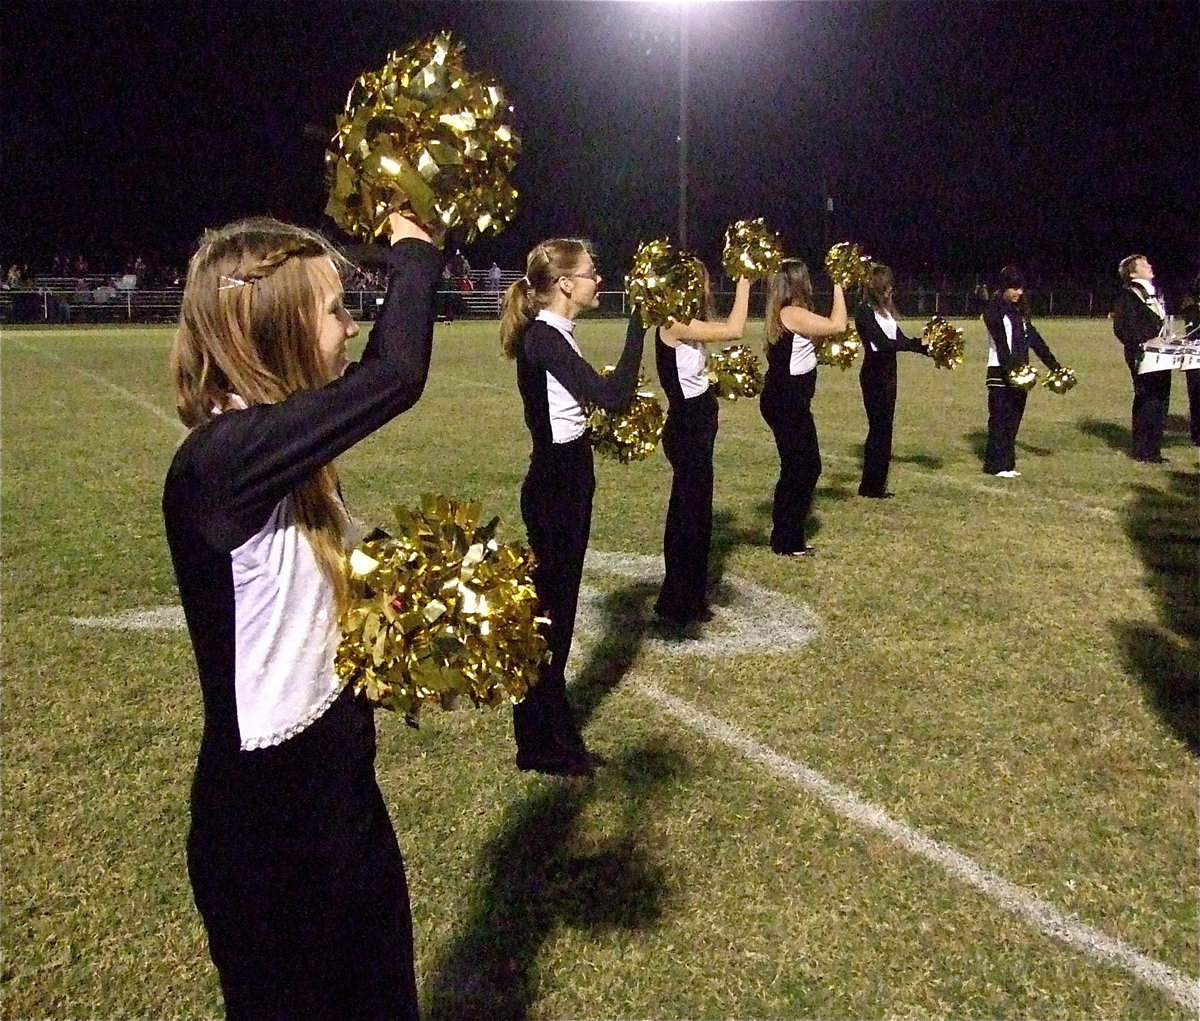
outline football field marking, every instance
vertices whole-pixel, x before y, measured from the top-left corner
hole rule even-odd
[[[187,428],[176,416],[169,413],[145,398],[111,381],[102,375],[82,367],[60,356],[53,351],[29,345],[23,341],[6,337],[6,342],[28,352],[37,358],[50,360],[77,375],[84,377],[98,386],[132,403],[161,421],[173,427],[180,433],[187,433]]]
[[[654,682],[634,676],[633,683],[665,712],[705,738],[731,748],[769,772],[818,797],[829,808],[855,824],[882,833],[904,849],[942,867],[950,875],[981,892],[1034,927],[1098,961],[1116,965],[1195,1012],[1200,1013],[1200,982],[1146,955],[1121,940],[1109,936],[986,869],[950,845],[937,841],[800,763],[779,754],[738,729],[661,689]],[[71,618],[75,626],[174,631],[184,625],[181,608],[161,607],[146,611],[130,611],[101,618]],[[659,578],[659,557],[593,551],[587,560],[594,572],[625,577],[644,584]],[[182,424],[157,406],[99,375],[68,362],[52,352],[43,352],[20,341],[8,341],[36,355],[44,355],[126,399],[182,432]],[[815,619],[805,607],[783,629],[795,643],[809,640],[815,632]],[[714,656],[714,646],[697,645],[688,653],[688,644],[650,640],[647,644],[675,655]],[[753,603],[762,590],[748,582],[730,582],[732,593]],[[595,605],[593,596],[586,594],[581,604],[580,625],[596,626],[584,603]],[[754,622],[769,627],[780,617],[778,601],[770,614],[756,614]],[[718,604],[716,625],[731,623],[734,615]],[[779,631],[764,647],[779,650]],[[1115,514],[1109,508],[1091,507],[1103,517]],[[746,651],[744,647],[731,645],[727,651]],[[1063,502],[1028,496],[1038,502]],[[719,626],[713,642],[720,648]]]
[[[735,751],[772,774],[813,795],[835,813],[862,828],[880,833],[908,852],[937,865],[954,878],[975,889],[1042,932],[1077,949],[1096,960],[1118,966],[1194,1012],[1200,1012],[1200,982],[1142,953],[1126,942],[1109,936],[983,867],[952,846],[932,838],[815,771],[772,750],[743,731],[673,695],[650,680],[636,679],[638,691],[695,733]]]

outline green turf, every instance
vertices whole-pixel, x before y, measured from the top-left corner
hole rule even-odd
[[[1181,377],[1162,467],[1127,459],[1129,379],[1106,320],[1044,321],[1042,333],[1081,385],[1066,396],[1032,393],[1018,445],[1019,480],[992,480],[979,472],[986,416],[981,325],[967,322],[968,364],[952,373],[903,355],[890,502],[855,497],[865,420],[855,373],[822,368],[815,408],[825,467],[816,499],[813,561],[782,561],[766,545],[776,453],[753,400],[721,406],[713,573],[775,592],[779,607],[807,605],[819,627],[809,644],[702,660],[646,642],[639,613],[652,588],[614,573],[589,573],[606,610],[598,633],[580,636],[574,693],[591,743],[613,761],[592,784],[575,785],[516,773],[505,714],[426,714],[420,732],[381,717],[379,773],[408,862],[424,1013],[431,1018],[1187,1018],[1195,1013],[1128,971],[1047,936],[988,897],[672,717],[643,694],[648,681],[832,780],[1047,902],[1194,980],[1200,971],[1197,929],[1197,466],[1186,438]],[[220,1015],[220,996],[187,885],[183,854],[188,786],[200,721],[199,690],[183,632],[80,629],[69,620],[176,603],[158,509],[161,480],[177,439],[165,371],[168,330],[6,330],[3,335],[3,1016],[7,1018],[194,1018]],[[478,499],[519,539],[518,494],[528,448],[510,363],[499,360],[494,323],[438,326],[434,367],[422,403],[340,462],[351,510],[373,525],[428,490]],[[592,549],[657,556],[670,472],[659,455],[636,465],[599,464]],[[595,363],[614,361],[623,325],[584,321],[578,337]]]

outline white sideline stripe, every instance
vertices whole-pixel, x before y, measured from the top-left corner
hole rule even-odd
[[[140,396],[112,382],[102,375],[81,367],[63,358],[54,352],[29,345],[22,341],[9,338],[7,342],[32,354],[36,357],[51,360],[84,377],[101,387],[109,390],[132,403],[167,424],[176,427],[179,432],[184,433],[188,430],[176,417],[167,413],[160,407]]]
[[[777,753],[741,731],[644,679],[637,681],[639,689],[671,715],[701,735],[729,746],[770,772],[815,795],[835,813],[856,824],[888,836],[903,849],[942,867],[947,873],[979,891],[1051,937],[1072,946],[1095,959],[1117,965],[1194,1012],[1200,1013],[1200,981],[1193,979],[1084,923],[1075,915],[1065,913],[979,864],[949,845],[933,839],[815,771]]]

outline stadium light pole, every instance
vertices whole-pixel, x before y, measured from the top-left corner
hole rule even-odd
[[[688,28],[687,17],[688,3],[684,0],[678,3],[679,13],[679,40],[680,44],[679,67],[679,118],[678,147],[678,228],[679,244],[681,248],[686,248],[688,243],[688,138],[687,134],[688,86]]]

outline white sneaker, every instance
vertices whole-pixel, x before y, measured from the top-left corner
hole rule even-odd
[[[1002,471],[995,473],[996,477],[1005,478],[1013,478],[1020,477],[1021,473],[1015,470],[1008,470],[1006,471]]]

